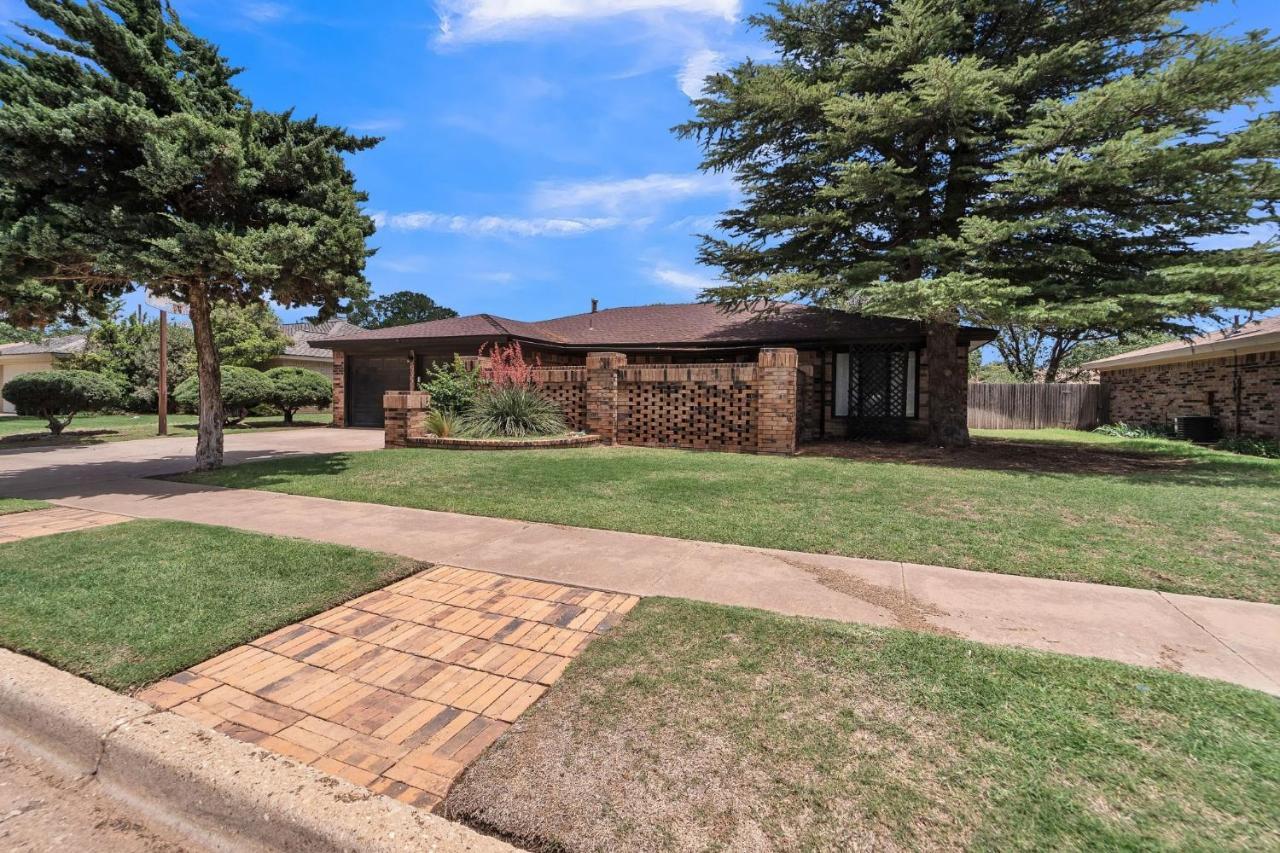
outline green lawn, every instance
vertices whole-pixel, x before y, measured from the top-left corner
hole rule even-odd
[[[12,514],[48,508],[50,505],[44,502],[13,498],[0,497],[0,515]]]
[[[89,531],[63,534],[0,545],[0,645],[39,658],[117,690],[138,687],[209,658],[225,650],[393,581],[421,567],[401,558],[340,547],[182,523],[137,521]]]
[[[62,435],[57,437],[52,436],[44,419],[29,417],[12,417],[0,418],[0,449],[40,446],[87,444],[157,437],[158,416],[154,415],[103,415],[91,414],[75,418]],[[169,420],[169,436],[193,436],[197,426],[197,418],[193,415],[170,415]],[[229,434],[240,430],[285,428],[282,419],[278,416],[248,419],[241,425],[227,428]],[[331,414],[297,414],[297,426],[328,425],[331,421]]]
[[[994,647],[911,632],[860,627],[673,600],[651,599],[642,603],[615,632],[593,643],[535,708],[471,767],[446,799],[447,813],[535,850],[875,850],[910,849],[1041,850],[1280,849],[1280,702],[1266,695],[1215,682],[1111,663]]]
[[[189,481],[314,496],[803,551],[946,565],[961,568],[1280,603],[1280,461],[1237,456],[1169,441],[1127,441],[1084,433],[1048,432],[981,437],[972,450],[956,454],[893,446],[872,450],[883,458],[785,458],[624,448],[487,452],[413,449],[274,460],[185,477]]]

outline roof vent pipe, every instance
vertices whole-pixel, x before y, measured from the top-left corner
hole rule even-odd
[[[591,315],[595,315],[598,311],[599,300],[594,298],[591,301]],[[594,316],[589,317],[589,329],[594,330]]]

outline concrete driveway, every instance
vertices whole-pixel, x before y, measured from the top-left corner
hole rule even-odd
[[[983,642],[1115,660],[1225,680],[1280,695],[1280,606],[900,563],[778,551],[252,491],[227,490],[144,478],[190,469],[194,447],[192,439],[162,439],[0,454],[0,495],[47,499],[66,506],[134,517],[198,522],[379,550],[429,562],[642,596],[666,595],[808,616],[942,633]],[[383,445],[380,431],[311,429],[228,436],[228,465],[285,455],[373,450]]]

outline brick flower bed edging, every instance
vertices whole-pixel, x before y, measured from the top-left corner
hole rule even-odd
[[[518,439],[494,439],[442,438],[433,436],[409,438],[407,443],[409,447],[442,449],[477,450],[509,450],[565,448],[594,446],[601,442],[601,435],[581,435],[551,438],[522,440]]]

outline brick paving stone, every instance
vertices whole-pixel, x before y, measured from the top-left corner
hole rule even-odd
[[[0,542],[9,542],[102,527],[130,521],[129,517],[69,507],[54,507],[47,509],[0,515]]]
[[[436,809],[458,775],[504,733],[554,683],[591,640],[613,627],[639,601],[636,597],[440,565],[233,649],[145,689],[138,697],[224,733],[421,808]]]

